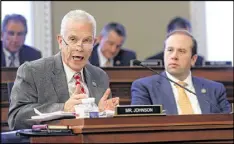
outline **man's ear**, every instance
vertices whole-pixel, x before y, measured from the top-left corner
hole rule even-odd
[[[195,66],[196,61],[198,57],[198,55],[196,54],[192,56],[191,61],[191,66]]]
[[[62,43],[62,39],[61,35],[57,35],[57,41],[59,45],[60,50],[61,49]]]
[[[102,36],[100,35],[96,37],[94,41],[94,45],[99,44],[102,38]]]

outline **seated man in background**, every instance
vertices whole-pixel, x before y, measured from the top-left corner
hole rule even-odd
[[[191,32],[192,30],[192,28],[190,22],[184,18],[180,17],[176,17],[172,19],[167,26],[167,34],[168,34],[172,31],[179,29],[183,29],[188,31]],[[145,59],[147,60],[151,60],[155,59],[162,60],[163,63],[164,55],[164,51],[162,51],[157,54],[148,58]],[[198,55],[195,65],[196,66],[202,66],[204,59],[204,57],[199,55]],[[164,66],[164,63],[163,64]]]
[[[160,74],[164,76],[155,75],[139,79],[134,81],[131,88],[131,97],[132,95],[131,105],[153,105],[158,104],[162,106],[166,114],[198,114],[221,113],[231,113],[231,108],[230,104],[227,99],[226,94],[226,90],[223,84],[213,81],[206,79],[193,76],[192,77],[191,68],[195,63],[197,59],[196,49],[197,47],[197,43],[193,36],[189,32],[185,30],[175,30],[168,35],[165,41],[164,55],[165,71]],[[191,93],[184,89],[171,82],[163,77],[166,77],[182,85],[194,93]]]
[[[112,22],[113,23],[108,23],[102,30],[100,34],[97,38],[96,41],[96,45],[94,45],[93,51],[91,56],[90,59],[90,63],[96,66],[104,67],[119,66],[130,66],[130,61],[134,59],[136,59],[136,54],[134,51],[122,48],[122,46],[124,43],[126,39],[126,33],[125,29],[123,25],[118,23]]]
[[[60,52],[54,56],[49,57],[30,62],[26,62],[19,67],[17,73],[15,82],[11,92],[8,118],[8,122],[10,130],[18,129],[32,128],[32,125],[38,123],[26,120],[37,114],[34,111],[34,107],[43,113],[48,113],[58,111],[75,112],[74,106],[78,105],[82,103],[82,99],[90,97],[94,97],[100,111],[109,110],[114,110],[115,106],[119,104],[119,98],[107,98],[112,96],[109,87],[109,79],[107,74],[101,69],[88,63],[93,47],[94,40],[96,33],[96,22],[93,16],[86,12],[81,10],[74,10],[65,15],[61,23],[60,35],[57,36],[57,40],[60,48]]]
[[[10,15],[6,15],[2,23],[1,42],[1,67],[17,67],[24,63],[26,61],[32,61],[41,58],[41,52],[38,50],[24,44],[27,32],[28,31],[26,19],[21,15],[17,14],[14,14]]]

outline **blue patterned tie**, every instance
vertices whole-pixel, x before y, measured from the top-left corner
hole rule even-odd
[[[12,53],[10,57],[9,55],[10,63],[9,67],[15,67],[15,62],[14,64],[15,59],[15,55]]]

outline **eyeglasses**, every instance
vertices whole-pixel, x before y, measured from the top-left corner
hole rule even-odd
[[[81,45],[79,45],[77,44],[77,40],[71,40],[71,42],[66,42],[62,36],[62,39],[66,45],[72,47],[73,48],[77,48],[77,46],[79,46],[83,48],[88,48],[92,46],[92,41],[94,40],[82,40],[82,41]]]

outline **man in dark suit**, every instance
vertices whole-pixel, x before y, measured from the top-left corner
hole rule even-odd
[[[122,48],[122,46],[126,39],[126,33],[125,29],[123,25],[118,23],[112,22],[113,23],[108,23],[102,30],[100,34],[97,38],[96,40],[96,44],[94,46],[92,54],[90,58],[90,63],[96,66],[104,67],[119,66],[130,66],[130,61],[134,59],[136,59],[136,54],[134,51]]]
[[[169,34],[165,42],[164,55],[165,71],[160,74],[171,79],[187,88],[197,95],[195,95],[181,88],[159,75],[155,75],[139,79],[133,82],[131,89],[132,98],[131,103],[133,105],[153,105],[157,104],[162,105],[164,110],[166,114],[198,114],[221,113],[231,113],[231,108],[230,104],[227,99],[226,95],[226,91],[224,85],[220,83],[206,79],[193,76],[190,69],[195,63],[197,59],[197,55],[195,50],[197,45],[196,41],[193,37],[188,31],[182,30],[175,30]]]
[[[6,15],[2,23],[1,46],[1,67],[17,67],[24,63],[26,61],[32,61],[41,58],[41,52],[38,50],[24,44],[26,35],[27,33],[27,26],[26,19],[21,15],[17,14],[13,14],[11,15]]]
[[[176,30],[177,29],[184,29],[190,32],[193,30],[191,30],[192,28],[190,22],[184,18],[180,17],[176,17],[172,19],[169,23],[167,27],[167,34],[168,34],[172,31]],[[162,64],[164,65],[163,58],[164,60],[164,51],[162,51],[160,52],[155,55],[151,56],[145,59],[147,60],[151,60],[155,59],[162,60]],[[205,57],[198,55],[195,65],[196,66],[202,66],[203,64],[204,58]],[[196,50],[197,52],[197,49]]]

